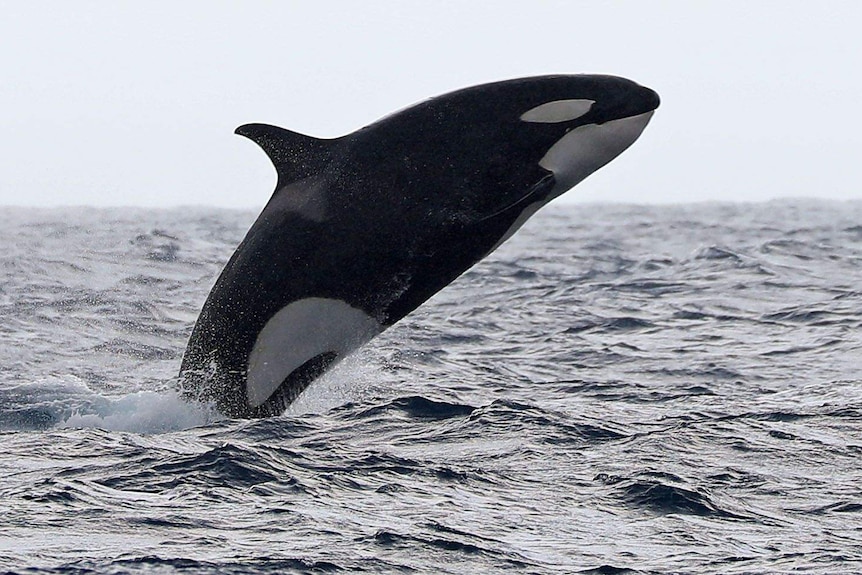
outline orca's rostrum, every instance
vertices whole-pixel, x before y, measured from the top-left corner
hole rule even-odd
[[[656,93],[631,81],[613,76],[572,75],[525,78],[471,87],[424,101],[338,139],[317,139],[265,124],[247,124],[235,131],[257,143],[273,161],[278,177],[275,193],[228,262],[205,303],[190,338],[181,366],[181,383],[185,396],[213,402],[221,412],[230,417],[262,417],[281,413],[317,376],[416,308],[496,248],[540,208],[616,157],[637,139],[660,103]]]

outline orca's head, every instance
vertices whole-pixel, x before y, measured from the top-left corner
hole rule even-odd
[[[521,127],[521,143],[534,146],[533,157],[541,153],[539,165],[553,174],[555,181],[549,200],[567,191],[619,155],[637,139],[645,128],[659,104],[659,97],[654,91],[619,77],[586,75],[537,79],[531,89],[526,86],[515,87],[510,115],[517,114]],[[519,100],[523,97],[529,101],[523,103]]]
[[[448,190],[457,190],[458,208],[473,218],[483,218],[528,203],[541,205],[563,193],[609,162],[631,145],[641,134],[660,102],[656,92],[623,78],[595,75],[569,75],[525,78],[476,86],[427,100],[391,117],[393,121],[399,116],[405,121],[392,123],[392,127],[413,138],[408,147],[427,146],[425,155],[435,162]]]

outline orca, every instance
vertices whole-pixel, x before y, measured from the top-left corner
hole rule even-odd
[[[341,138],[320,139],[265,124],[243,124],[235,132],[257,143],[274,163],[277,174],[276,190],[224,268],[209,295],[193,329],[180,368],[180,386],[184,397],[211,402],[227,417],[252,418],[279,415],[315,378],[422,304],[510,237],[532,214],[623,152],[640,136],[660,102],[657,93],[624,78],[600,75],[560,75],[515,79],[466,88],[415,104]]]

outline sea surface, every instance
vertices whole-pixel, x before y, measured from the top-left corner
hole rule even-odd
[[[173,210],[0,208],[0,574],[193,573],[246,574],[321,573],[862,573],[862,202],[785,201],[758,204],[636,205],[550,205],[487,259],[314,385],[281,417],[251,421],[222,419],[207,406],[185,404],[174,391],[183,346],[209,289],[256,213],[191,207]]]

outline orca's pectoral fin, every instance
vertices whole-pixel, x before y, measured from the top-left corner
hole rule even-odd
[[[334,148],[340,139],[325,140],[305,135],[268,124],[253,123],[240,126],[235,130],[236,134],[249,138],[261,147],[275,166],[278,176],[277,189],[294,181],[309,177],[322,171],[332,158]]]
[[[483,223],[492,222],[501,218],[508,218],[512,213],[520,214],[528,205],[547,200],[546,199],[557,183],[553,173],[542,170],[545,174],[525,195],[517,199],[513,202],[495,211],[481,219],[478,223]]]

